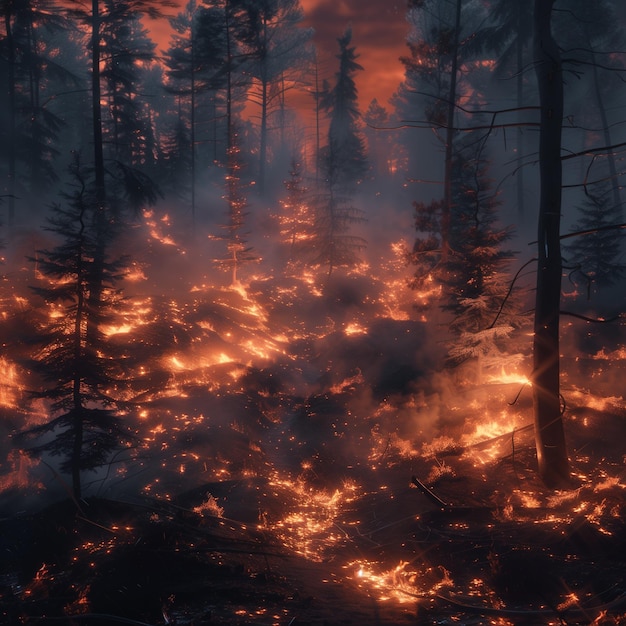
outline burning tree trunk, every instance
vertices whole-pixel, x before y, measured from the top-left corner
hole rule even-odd
[[[562,180],[561,147],[561,128],[563,113],[563,86],[560,54],[551,32],[551,12],[555,0],[534,0],[534,28],[535,64],[540,96],[541,124],[540,129],[540,202],[538,222],[538,261],[533,352],[534,356],[533,389],[535,420],[535,434],[539,474],[547,486],[556,487],[565,485],[569,477],[569,469],[562,418],[559,381],[560,371],[559,340],[559,319],[562,267],[560,239],[561,185]]]

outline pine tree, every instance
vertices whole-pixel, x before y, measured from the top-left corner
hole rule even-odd
[[[576,283],[582,283],[588,298],[592,292],[618,283],[626,274],[626,264],[621,256],[625,237],[623,230],[616,227],[621,221],[622,207],[614,205],[611,187],[605,184],[586,196],[584,204],[579,207],[580,218],[571,228],[573,233],[582,233],[573,238],[572,243],[564,246],[570,275]]]
[[[349,26],[342,37],[338,38],[340,51],[338,55],[339,66],[334,87],[326,92],[322,100],[322,106],[328,111],[330,119],[327,145],[322,149],[321,160],[321,171],[331,187],[352,187],[362,179],[367,171],[368,165],[364,141],[358,125],[360,114],[358,108],[358,93],[354,79],[354,74],[363,68],[356,60],[358,56],[355,51],[355,47],[350,47],[352,36],[352,30]]]
[[[324,89],[321,98],[322,107],[327,110],[330,118],[327,144],[323,147],[319,156],[321,178],[316,193],[311,198],[315,213],[313,235],[309,241],[312,265],[319,267],[325,266],[328,279],[337,267],[353,266],[359,259],[358,253],[365,247],[365,239],[351,234],[352,225],[364,221],[363,212],[354,205],[352,195],[356,186],[362,179],[368,168],[364,141],[358,127],[359,113],[357,104],[358,94],[353,76],[355,72],[363,68],[356,62],[357,57],[354,47],[350,47],[353,32],[349,26],[338,40],[340,51],[338,56],[339,64],[335,86]]]
[[[391,164],[394,160],[394,154],[397,150],[395,144],[392,148],[392,141],[397,139],[396,134],[383,129],[389,125],[389,114],[385,108],[379,104],[375,97],[370,103],[363,117],[366,124],[365,134],[367,139],[368,153],[372,173],[376,178],[391,174]]]
[[[123,262],[105,260],[103,268],[95,268],[95,257],[103,232],[94,233],[94,228],[102,228],[95,221],[97,202],[89,192],[80,168],[76,165],[74,169],[76,189],[64,197],[65,206],[55,205],[47,229],[62,240],[52,250],[39,250],[33,261],[46,284],[32,287],[34,291],[48,306],[41,307],[50,314],[42,320],[39,342],[41,347],[32,364],[33,369],[41,374],[43,387],[33,394],[49,402],[51,416],[49,421],[21,433],[22,442],[36,441],[26,449],[32,454],[40,456],[46,454],[63,457],[59,468],[71,475],[73,495],[78,500],[82,494],[82,473],[86,470],[94,470],[106,463],[115,449],[131,445],[132,433],[124,424],[111,392],[119,382],[116,369],[116,360],[112,359],[100,328],[114,311],[114,299],[119,295],[114,286],[121,274]],[[90,306],[88,297],[95,281],[99,281],[97,287],[102,292],[97,310]],[[98,332],[88,332],[95,326]]]
[[[228,221],[223,227],[226,232],[224,236],[215,238],[226,241],[227,255],[223,258],[216,261],[223,270],[229,270],[231,274],[231,286],[239,286],[239,270],[245,264],[258,259],[247,242],[245,228],[247,214],[246,209],[248,205],[244,190],[244,184],[241,177],[242,164],[241,160],[237,134],[235,133],[232,138],[233,144],[229,150],[226,179],[226,199],[228,207]]]
[[[107,102],[103,117],[105,142],[110,151],[108,156],[128,167],[138,168],[145,172],[153,157],[154,140],[148,114],[143,97],[142,82],[145,71],[153,59],[156,46],[149,38],[147,29],[141,24],[139,12],[129,10],[125,3],[114,0],[108,0],[104,3],[107,16],[101,28],[102,45],[106,60],[102,69],[101,76],[104,87],[102,95]]]
[[[199,7],[196,0],[189,0],[184,11],[169,19],[174,32],[165,59],[167,81],[165,88],[167,92],[176,96],[176,112],[173,125],[169,130],[165,155],[165,174],[176,191],[189,191],[192,217],[196,212],[196,181],[199,168],[199,144],[204,140],[212,145],[213,159],[205,159],[207,164],[218,160],[218,144],[216,100],[218,91],[223,85],[223,80],[218,79],[215,74],[220,63],[219,56],[223,41],[222,16],[218,9]],[[214,133],[200,133],[203,126]]]
[[[286,197],[281,203],[283,210],[280,217],[280,233],[283,241],[288,250],[286,268],[303,262],[308,241],[312,234],[312,213],[308,205],[308,190],[304,185],[300,160],[294,157],[292,160],[288,179],[283,183],[287,193]]]
[[[69,26],[56,3],[49,0],[21,0],[3,3],[0,11],[4,32],[0,37],[0,58],[3,114],[0,118],[0,138],[3,174],[8,198],[8,226],[13,224],[16,197],[31,193],[38,193],[58,180],[57,166],[59,134],[64,125],[63,117],[54,105],[55,91],[66,89],[68,85],[76,83],[77,78],[57,61],[59,44],[56,37]]]
[[[488,163],[481,153],[480,144],[476,144],[474,135],[470,133],[459,139],[453,169],[454,190],[450,239],[450,253],[442,273],[443,297],[442,309],[451,314],[450,329],[454,335],[449,357],[457,363],[468,358],[478,358],[480,375],[486,356],[500,357],[504,339],[522,322],[515,307],[516,299],[510,296],[508,269],[514,254],[504,248],[504,243],[512,237],[512,229],[500,226],[497,221],[499,202],[488,177]]]
[[[353,226],[364,221],[363,211],[355,206],[350,195],[346,195],[336,183],[318,187],[318,192],[311,197],[314,214],[312,236],[308,238],[307,245],[311,265],[315,267],[325,267],[328,279],[338,267],[351,267],[357,264],[360,259],[359,253],[366,247],[366,242],[363,237],[351,234]]]

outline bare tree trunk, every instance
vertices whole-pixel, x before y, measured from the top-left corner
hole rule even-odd
[[[8,6],[4,9],[5,13],[6,45],[8,57],[8,104],[9,108],[8,115],[9,120],[8,155],[8,182],[7,186],[8,204],[8,228],[10,229],[14,226],[15,212],[16,170],[16,140],[17,136],[16,103],[16,67],[15,43],[13,39],[11,18],[11,14]]]
[[[97,203],[103,207],[105,200],[105,180],[103,144],[101,96],[100,73],[100,16],[98,0],[92,0],[92,7],[91,24],[92,28],[91,41],[91,49],[92,61],[91,66],[92,74],[91,78],[92,86],[91,98],[92,102],[92,115],[94,150],[94,169]]]
[[[261,80],[262,86],[261,101],[261,125],[260,138],[259,161],[259,189],[262,196],[264,196],[266,191],[266,171],[267,149],[267,135],[268,131],[267,127],[268,105],[268,83],[267,79],[264,75]],[[263,74],[266,74],[264,69]]]
[[[559,319],[562,266],[560,243],[561,186],[562,182],[561,143],[561,130],[563,114],[563,81],[560,54],[551,32],[551,13],[555,0],[534,0],[534,30],[535,64],[539,90],[541,115],[540,138],[540,202],[538,224],[538,260],[533,351],[534,356],[533,389],[535,420],[535,434],[539,474],[545,484],[551,487],[564,487],[569,479],[569,468],[561,410],[560,391]]]
[[[101,19],[98,0],[92,0],[91,19],[91,25],[92,87],[91,99],[92,103],[92,123],[94,150],[94,176],[95,180],[96,212],[95,219],[97,244],[94,254],[94,267],[90,282],[90,291],[88,299],[87,343],[92,346],[96,345],[98,337],[103,284],[103,279],[105,255],[105,231],[107,221],[103,135],[102,120],[100,59],[101,53],[100,33]]]
[[[523,225],[526,219],[524,207],[524,195],[525,189],[523,159],[524,157],[524,139],[522,121],[522,111],[524,96],[524,85],[523,56],[524,40],[521,34],[522,23],[523,19],[523,13],[526,9],[521,2],[518,5],[518,26],[521,32],[518,32],[516,44],[516,94],[517,106],[520,110],[518,120],[520,124],[517,129],[517,165],[516,169],[517,185],[517,210],[520,221]]]
[[[195,224],[196,202],[196,109],[196,86],[195,75],[196,71],[195,48],[195,36],[193,27],[194,23],[194,15],[192,15],[191,22],[191,69],[190,102],[190,138],[191,176],[191,205],[192,219]]]
[[[450,249],[450,239],[452,204],[453,147],[455,133],[454,122],[456,110],[458,65],[461,9],[462,0],[456,0],[456,7],[454,31],[454,36],[451,51],[452,56],[448,102],[445,154],[444,189],[444,198],[442,210],[441,229],[441,258],[443,263],[447,262]]]

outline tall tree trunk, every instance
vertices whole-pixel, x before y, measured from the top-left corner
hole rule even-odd
[[[76,283],[76,310],[74,323],[73,348],[74,371],[73,384],[73,449],[71,461],[71,470],[74,499],[79,500],[82,495],[81,475],[84,437],[83,400],[81,386],[82,380],[81,363],[83,359],[83,323],[85,312],[84,271],[82,251],[78,260]],[[83,220],[84,216],[84,210],[80,216],[80,228],[81,247],[83,247],[85,225]]]
[[[535,434],[539,474],[546,485],[557,488],[565,486],[569,478],[569,469],[561,409],[560,392],[559,320],[562,266],[560,240],[561,187],[562,179],[561,146],[561,132],[563,113],[563,80],[560,54],[551,32],[551,13],[555,0],[534,0],[534,35],[535,65],[538,82],[541,112],[539,157],[540,167],[540,202],[538,222],[538,258],[533,353],[534,357],[533,390],[535,421]]]
[[[447,262],[450,250],[450,242],[452,199],[453,150],[455,131],[454,123],[456,110],[458,61],[458,50],[459,44],[462,0],[456,0],[456,8],[453,40],[451,46],[451,52],[452,58],[451,63],[447,118],[444,173],[444,198],[442,210],[441,229],[441,259],[443,263]]]
[[[105,175],[102,120],[100,72],[100,23],[99,0],[92,0],[91,28],[92,84],[92,125],[94,149],[94,172],[95,182],[96,210],[95,219],[97,244],[94,252],[93,271],[90,282],[87,323],[87,343],[92,346],[96,345],[99,335],[99,327],[101,304],[103,288],[104,265],[106,253],[106,231],[108,227],[108,220],[106,203]]]
[[[190,94],[190,138],[191,176],[191,205],[192,219],[195,223],[196,201],[196,109],[196,91],[195,68],[195,39],[192,26],[191,54],[192,58]]]
[[[518,31],[516,42],[516,94],[517,106],[520,110],[518,116],[519,125],[517,129],[517,160],[516,170],[517,186],[516,190],[517,202],[517,212],[521,223],[524,224],[525,220],[524,194],[525,188],[523,160],[524,154],[524,139],[522,122],[523,122],[521,109],[523,105],[524,95],[523,91],[524,85],[523,56],[524,40],[521,35],[524,12],[528,9],[520,2],[517,3]]]
[[[260,133],[259,166],[259,189],[262,196],[264,196],[266,191],[266,175],[268,120],[268,104],[269,92],[268,88],[269,80],[268,75],[269,71],[268,64],[267,50],[268,32],[267,15],[263,12],[263,25],[262,23],[263,32],[261,38],[260,67],[261,95],[261,129]]]
[[[7,184],[8,206],[8,226],[9,230],[13,228],[15,217],[16,168],[16,152],[17,124],[16,117],[17,113],[16,104],[16,63],[15,46],[12,33],[11,14],[8,5],[5,9],[5,19],[8,72],[7,83],[8,81],[8,104],[9,108],[8,115],[9,132],[8,143],[8,179]]]
[[[261,81],[262,85],[261,102],[261,122],[260,139],[259,162],[259,189],[262,196],[264,196],[266,189],[266,170],[267,148],[267,131],[268,101],[268,81],[264,74]]]
[[[105,180],[103,145],[102,117],[101,104],[100,67],[100,23],[99,0],[92,0],[92,14],[91,19],[92,30],[91,41],[92,69],[91,83],[92,91],[91,95],[92,105],[92,124],[94,148],[94,170],[97,202],[103,206],[105,202]]]

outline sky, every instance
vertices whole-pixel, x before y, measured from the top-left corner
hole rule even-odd
[[[356,48],[359,63],[364,67],[364,71],[356,73],[355,80],[359,94],[359,105],[363,113],[373,98],[388,108],[388,100],[396,90],[403,77],[403,67],[398,57],[407,53],[405,40],[408,32],[408,25],[405,19],[407,3],[391,0],[300,0],[305,14],[304,27],[313,27],[315,32],[314,38],[320,62],[320,79],[327,78],[332,85],[337,68],[338,39],[350,23],[353,31],[352,45]],[[167,20],[162,19],[157,22],[150,21],[146,24],[162,50],[168,47],[170,32]],[[182,7],[188,0],[177,0]]]
[[[359,56],[358,61],[365,69],[355,76],[359,97],[361,112],[365,110],[372,99],[376,98],[381,105],[387,106],[388,100],[396,90],[403,77],[403,67],[398,57],[407,54],[406,41],[408,26],[406,19],[406,3],[389,0],[300,0],[306,16],[305,25],[315,28],[314,41],[317,47],[320,59],[324,65],[323,77],[331,79],[331,85],[337,68],[337,61],[335,56],[338,52],[337,38],[343,35],[347,25],[351,24],[353,32],[352,44]]]

